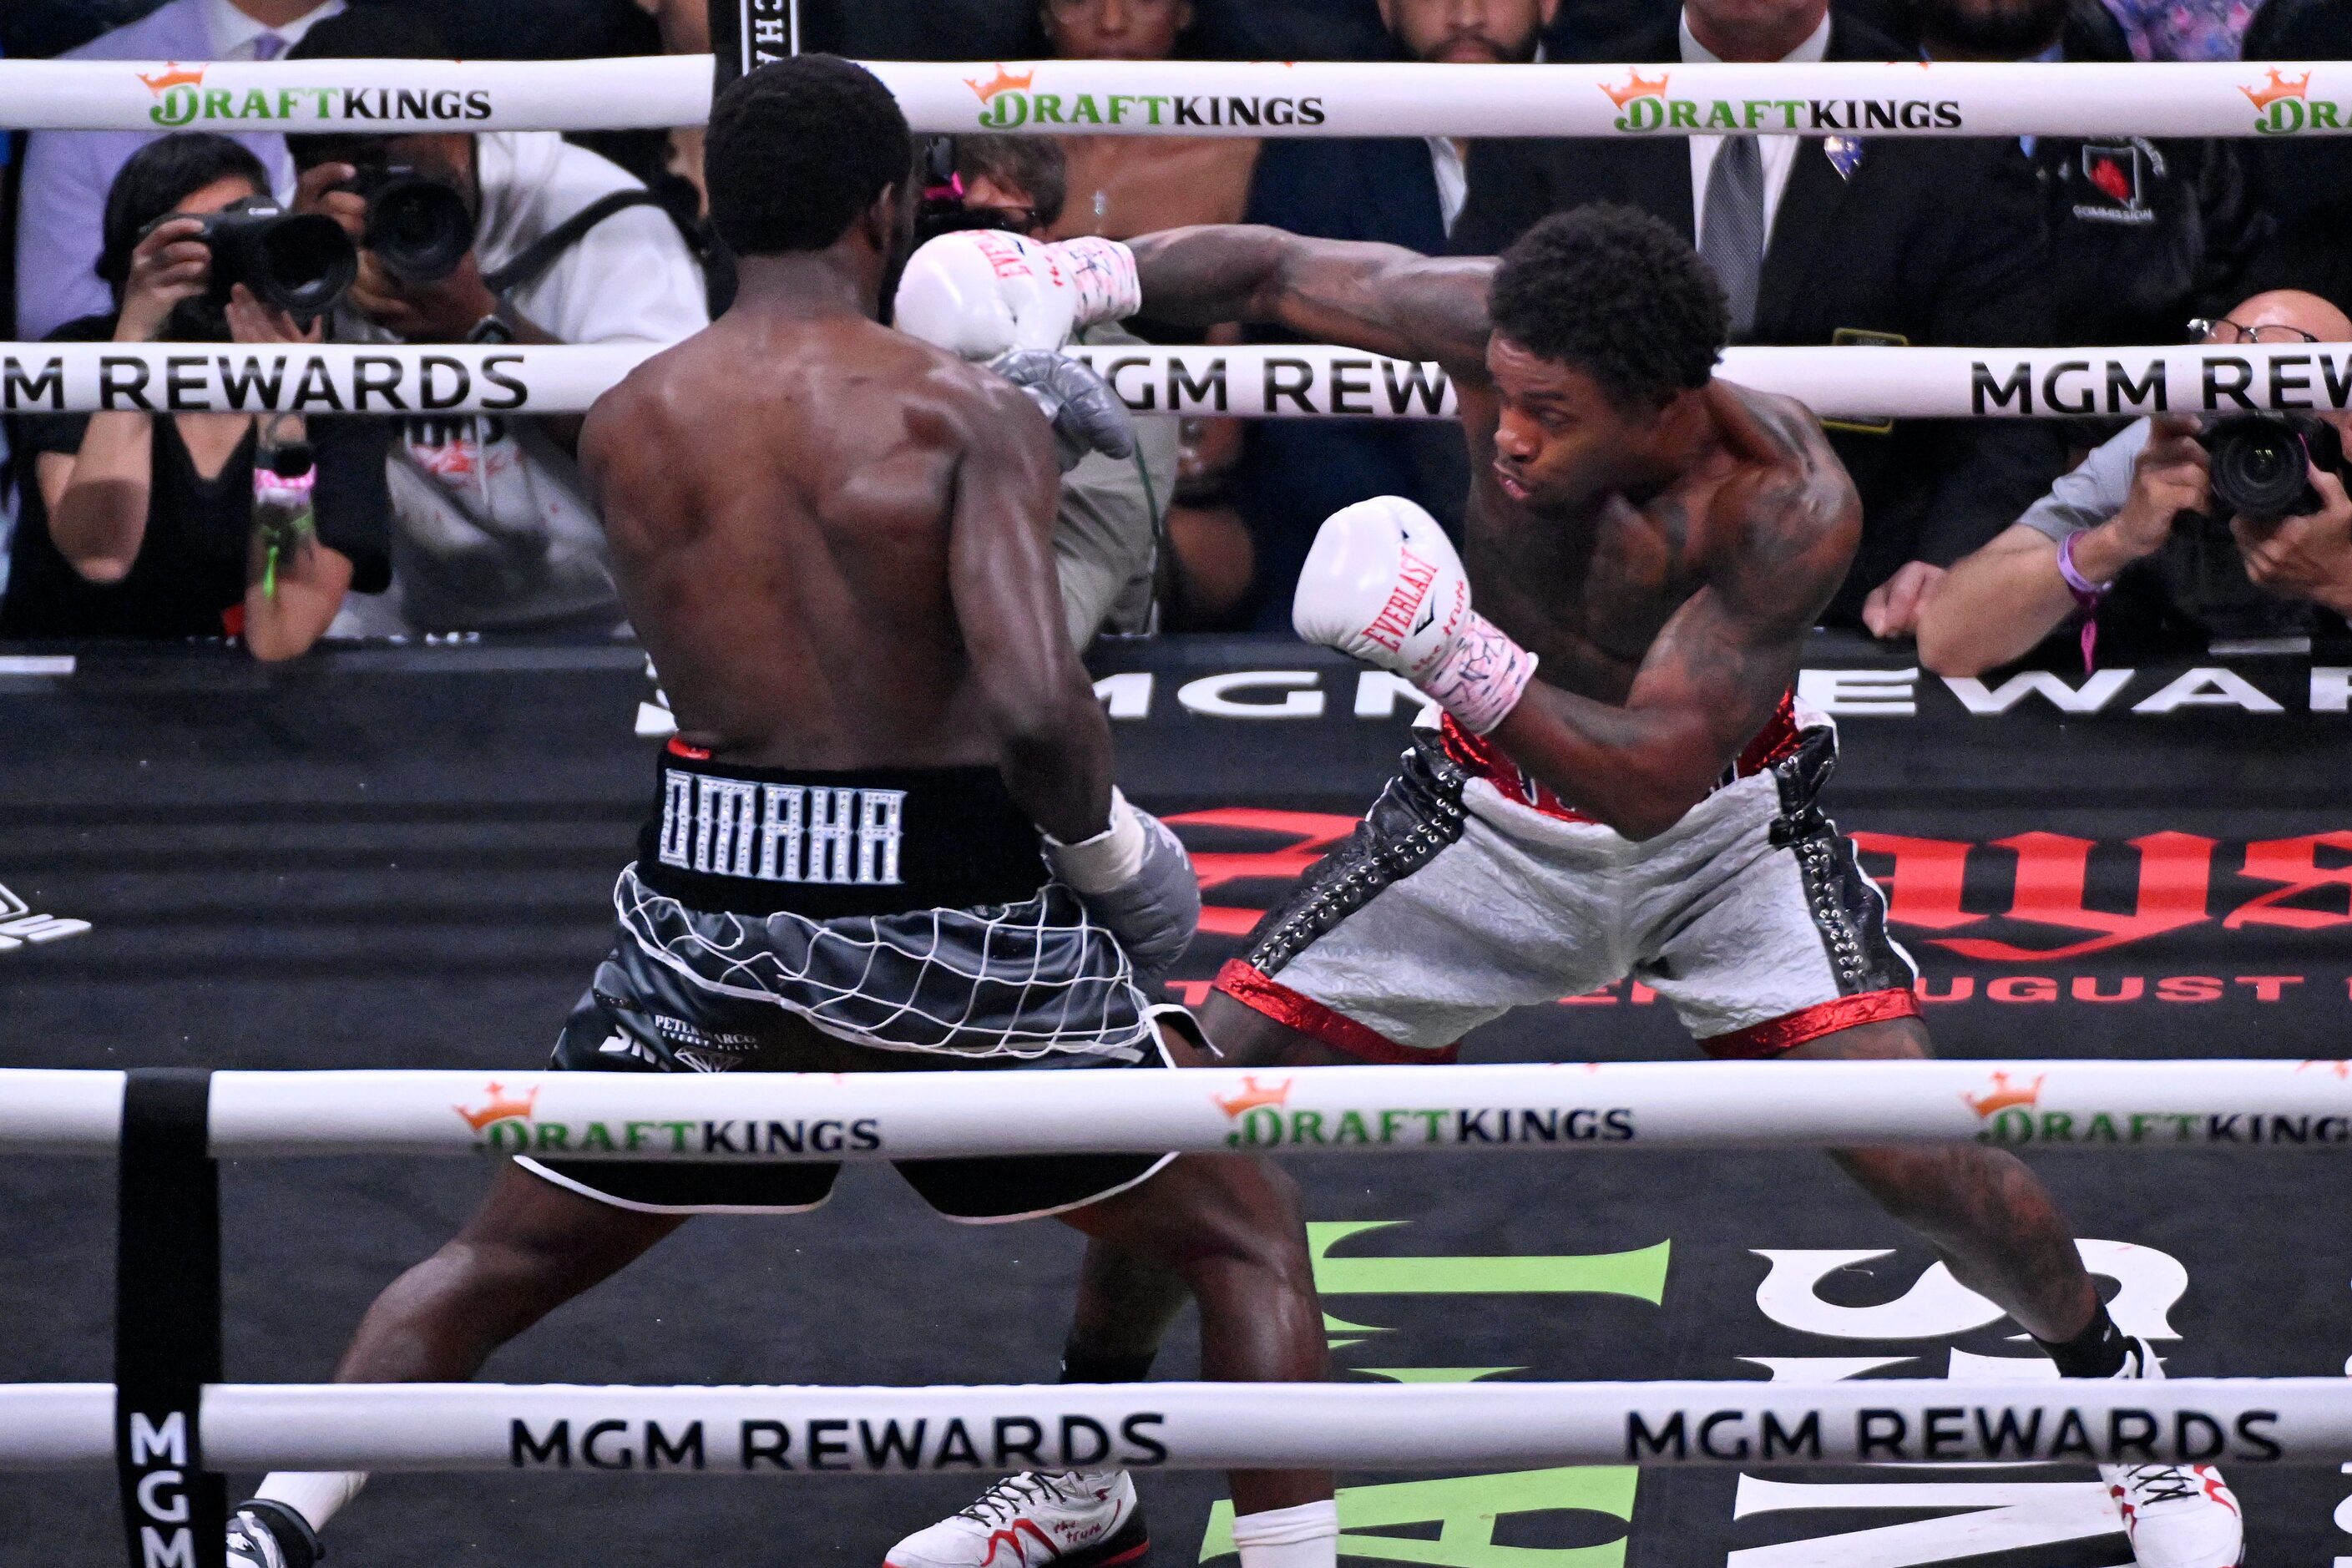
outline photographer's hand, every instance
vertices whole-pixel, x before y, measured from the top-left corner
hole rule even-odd
[[[203,295],[211,284],[211,250],[195,237],[203,229],[200,219],[177,217],[159,225],[132,249],[114,338],[117,342],[146,342],[159,336],[174,308],[184,300]]]
[[[475,257],[469,251],[447,277],[429,283],[404,284],[392,277],[373,252],[362,251],[359,275],[348,297],[352,305],[380,326],[408,342],[463,342],[484,319],[498,310],[499,300],[484,281]]]
[[[2323,501],[2319,510],[2265,523],[2234,516],[2231,523],[2249,579],[2265,591],[2288,598],[2309,600],[2352,618],[2352,501],[2341,479],[2314,465],[2309,469],[2309,481]]]
[[[2087,578],[2101,584],[2112,583],[2130,563],[2151,555],[2163,546],[2181,511],[2201,511],[2210,502],[2210,475],[2206,450],[2196,437],[2198,426],[2193,419],[2159,416],[2153,418],[2148,441],[2135,461],[2132,483],[2124,507],[2110,520],[2078,535],[2074,547],[2074,564]]]
[[[320,213],[335,220],[356,247],[362,243],[366,220],[366,198],[349,187],[359,176],[357,166],[345,163],[326,163],[303,172],[298,181],[290,210],[299,213]]]

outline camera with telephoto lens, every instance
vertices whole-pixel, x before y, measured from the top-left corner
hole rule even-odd
[[[241,282],[261,303],[300,319],[315,318],[331,307],[356,277],[357,255],[340,226],[321,214],[289,214],[273,197],[255,196],[239,200],[214,213],[199,215],[170,214],[148,226],[141,237],[163,223],[192,216],[202,226],[193,238],[205,245],[211,253],[210,282],[205,300],[215,311],[226,305],[233,287]]]
[[[2324,503],[2308,480],[2310,467],[2345,477],[2347,468],[2342,441],[2334,426],[2306,412],[2239,414],[2214,421],[2198,438],[2208,451],[2213,518],[2223,524],[2232,514],[2264,523],[2319,510]]]
[[[362,244],[395,280],[404,285],[433,283],[452,275],[474,245],[474,219],[461,190],[446,180],[405,165],[362,165],[351,187],[367,202]]]

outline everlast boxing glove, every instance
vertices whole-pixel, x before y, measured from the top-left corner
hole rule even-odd
[[[1469,585],[1455,551],[1433,517],[1412,500],[1387,495],[1346,507],[1325,521],[1302,570],[1294,599],[1294,626],[1298,635],[1401,674],[1448,711],[1463,728],[1479,735],[1495,729],[1516,705],[1534,673],[1538,660],[1472,608]]]
[[[1155,816],[1134,808],[1114,786],[1108,827],[1100,834],[1071,845],[1045,837],[1046,853],[1057,877],[1078,894],[1091,914],[1112,931],[1139,974],[1151,977],[1167,970],[1182,952],[1198,924],[1202,901],[1190,858],[1173,833]]]
[[[1003,230],[967,230],[940,235],[917,250],[908,262],[895,296],[893,323],[898,329],[967,359],[991,360],[1013,349],[1060,349],[1078,327],[1130,315],[1139,308],[1140,295],[1133,256],[1123,244],[1092,237],[1045,245]]]

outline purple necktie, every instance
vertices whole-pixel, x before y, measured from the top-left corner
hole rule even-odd
[[[276,60],[288,47],[287,42],[283,37],[274,33],[266,32],[255,37],[252,58],[257,62],[267,62]]]

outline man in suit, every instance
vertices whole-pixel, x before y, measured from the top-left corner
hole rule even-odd
[[[115,175],[132,154],[160,132],[47,132],[31,135],[24,169],[16,249],[16,334],[37,340],[66,321],[111,309],[108,287],[92,270],[100,248],[101,213]],[[320,18],[343,10],[345,0],[171,0],[149,15],[66,53],[67,59],[183,62],[271,60],[281,57]],[[235,138],[260,157],[280,193],[290,192],[293,174],[281,135],[236,134]]]
[[[1462,446],[1455,432],[1411,421],[1258,421],[1232,484],[1236,506],[1251,527],[1256,563],[1255,626],[1262,631],[1289,631],[1292,587],[1322,520],[1342,507],[1385,493],[1412,497],[1454,530],[1468,483]],[[1274,139],[1263,144],[1244,218],[1313,237],[1395,244],[1430,255],[1443,255],[1466,195],[1465,144],[1461,139],[1401,137],[1372,139]],[[1538,58],[1540,30],[1553,20],[1559,0],[1379,0],[1397,58],[1454,64],[1526,63]]]
[[[2046,272],[2041,209],[2032,173],[2016,142],[1905,137],[1758,135],[1662,135],[1620,139],[1479,142],[1471,152],[1466,207],[1450,239],[1457,254],[1497,253],[1548,213],[1592,202],[1620,202],[1654,214],[1692,239],[1724,282],[1734,305],[1734,342],[1756,343],[2050,344],[2057,331]],[[2058,474],[2064,456],[2057,431],[2032,421],[1919,421],[1831,425],[1832,438],[1864,503],[1864,535],[1852,572],[1824,617],[1887,637],[1908,635],[1938,570],[1993,537]],[[1828,8],[1828,0],[1686,0],[1679,17],[1643,35],[1627,57],[1645,63],[1905,58],[1899,47]]]

